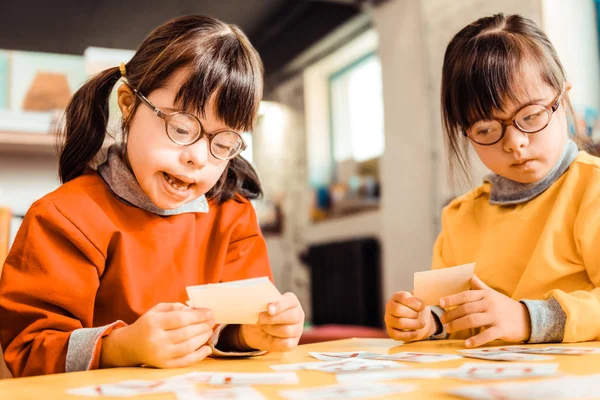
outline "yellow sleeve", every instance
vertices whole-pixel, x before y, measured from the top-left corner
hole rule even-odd
[[[442,229],[435,242],[433,250],[432,265],[432,270],[446,268],[455,265],[454,263],[453,257],[450,250],[451,248],[448,241],[449,233],[447,232],[448,228],[447,218],[448,218],[447,214],[449,210],[447,206],[442,213]]]
[[[556,299],[567,316],[563,342],[576,342],[600,340],[600,215],[600,198],[594,201],[581,212],[577,218],[574,231],[576,240],[587,274],[582,272],[581,278],[587,281],[588,289],[567,293],[561,290],[553,290],[544,297],[552,297]]]

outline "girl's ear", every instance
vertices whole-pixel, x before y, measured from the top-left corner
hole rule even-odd
[[[117,91],[117,100],[120,111],[121,110],[124,120],[128,119],[132,108],[135,103],[135,96],[131,89],[125,84],[121,84]]]
[[[566,91],[569,92],[572,88],[572,84],[568,79],[566,82]]]

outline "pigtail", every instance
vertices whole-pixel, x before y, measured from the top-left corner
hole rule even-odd
[[[59,151],[59,175],[61,182],[65,183],[83,174],[96,154],[100,151],[106,135],[106,131],[109,115],[109,97],[114,86],[121,76],[121,72],[117,66],[103,71],[90,79],[73,95],[66,109],[66,124],[60,133],[62,144]]]

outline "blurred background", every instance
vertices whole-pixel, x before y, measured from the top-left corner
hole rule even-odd
[[[472,172],[472,183],[453,188],[448,185],[439,103],[442,60],[447,43],[459,29],[478,18],[499,12],[523,14],[542,25],[557,49],[574,89],[569,93],[577,111],[580,131],[594,141],[600,141],[600,89],[599,0],[291,0],[152,0],[101,0],[5,1],[0,6],[0,205],[11,211],[0,215],[0,260],[7,249],[32,202],[58,187],[56,151],[51,127],[72,93],[92,74],[127,61],[150,30],[175,16],[196,13],[210,15],[241,27],[258,50],[265,65],[266,88],[256,129],[244,135],[250,145],[243,155],[256,166],[265,189],[265,198],[255,204],[267,242],[276,283],[280,290],[296,292],[305,308],[308,326],[303,342],[343,337],[382,335],[384,301],[397,290],[412,290],[413,272],[429,269],[433,243],[439,231],[441,209],[451,198],[480,183],[486,169],[475,163]]]

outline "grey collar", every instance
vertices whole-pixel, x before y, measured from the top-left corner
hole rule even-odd
[[[532,200],[546,190],[565,173],[577,156],[579,151],[576,144],[572,141],[568,140],[558,161],[545,177],[537,182],[526,184],[516,182],[495,174],[491,174],[485,177],[484,181],[491,183],[491,187],[489,203],[493,205],[513,205],[523,203]]]
[[[127,203],[160,216],[168,216],[195,212],[208,213],[209,209],[208,201],[204,195],[175,209],[169,210],[161,209],[154,205],[150,199],[145,193],[139,184],[133,173],[121,158],[119,149],[115,144],[109,148],[106,161],[98,167],[97,171],[104,180],[111,191],[119,198]]]

